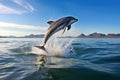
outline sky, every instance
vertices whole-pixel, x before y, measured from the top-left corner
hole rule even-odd
[[[71,35],[74,36],[81,34],[81,33],[88,34],[95,32],[108,34],[109,33],[120,33],[120,0],[0,0],[0,35],[6,36],[13,35],[18,36],[22,36],[32,34],[45,34],[49,26],[47,23],[47,21],[55,21],[60,18],[67,16],[72,16],[78,19],[78,22],[72,24],[72,27],[70,31],[66,31],[64,35],[71,36]]]

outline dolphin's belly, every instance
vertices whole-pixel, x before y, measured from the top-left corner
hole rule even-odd
[[[53,34],[61,30],[61,28],[62,30],[64,25],[62,25],[57,28],[52,32]]]
[[[64,25],[62,25],[58,27],[55,29],[51,29],[50,32],[49,30],[45,36],[44,43],[45,45],[46,43],[52,35],[61,30],[61,28],[62,30]]]
[[[54,34],[59,31],[63,29],[63,25],[60,26],[54,30],[51,31],[49,35],[49,38]]]

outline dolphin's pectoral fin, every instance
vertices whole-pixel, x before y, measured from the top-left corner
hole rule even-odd
[[[69,25],[68,27],[67,25],[68,29],[66,30],[70,30],[71,29],[71,25]]]
[[[63,29],[63,31],[62,35],[63,35],[66,29],[66,25]]]
[[[47,23],[50,25],[55,22],[53,21],[48,21]]]

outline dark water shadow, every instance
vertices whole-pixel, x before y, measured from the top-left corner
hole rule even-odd
[[[93,70],[85,68],[69,68],[57,69],[51,68],[53,69],[49,69],[48,74],[52,75],[51,76],[51,79],[47,79],[50,80],[120,80],[120,77],[111,75],[112,74],[103,73],[105,72],[100,72]]]

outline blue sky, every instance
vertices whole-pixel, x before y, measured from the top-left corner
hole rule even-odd
[[[64,35],[71,35],[75,36],[81,34],[81,33],[88,34],[94,32],[103,33],[107,34],[108,33],[120,33],[120,1],[118,0],[50,0],[52,1],[48,0],[0,0],[0,35],[6,35],[4,36],[10,35],[21,36],[29,34],[41,34],[46,32],[49,26],[47,23],[47,21],[52,20],[54,21],[62,17],[67,16],[72,16],[80,20],[72,25],[72,29],[70,31],[66,31],[66,34]]]

